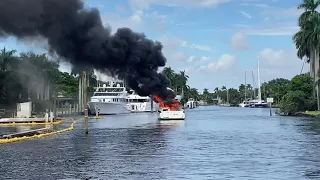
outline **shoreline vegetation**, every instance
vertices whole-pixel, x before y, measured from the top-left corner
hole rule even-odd
[[[109,83],[100,81],[95,77],[93,69],[82,69],[74,66],[71,73],[59,71],[59,62],[51,59],[45,54],[36,54],[32,52],[21,53],[17,56],[15,50],[8,50],[4,47],[0,52],[0,74],[1,78],[0,85],[0,108],[7,109],[14,109],[17,103],[31,101],[35,103],[37,111],[43,112],[46,108],[51,108],[55,98],[65,98],[77,101],[79,86],[79,79],[83,70],[87,71],[89,80],[88,97],[92,96],[95,86]],[[189,86],[188,83],[189,76],[184,71],[176,72],[170,67],[165,67],[162,72],[167,76],[170,81],[170,87],[179,95],[183,95],[182,104],[186,103],[190,97],[205,104],[214,105],[228,103],[235,106],[244,101],[245,96],[254,99],[258,93],[258,89],[249,84],[245,85],[241,84],[238,89],[230,88],[223,86],[221,88],[217,87],[211,92],[206,88],[201,92],[197,89]],[[262,84],[262,95],[264,99],[267,97],[274,97],[277,105],[282,95],[286,93],[286,85],[291,81],[280,78]]]
[[[16,103],[30,101],[30,100],[36,104],[36,108],[35,112],[44,112],[46,108],[51,108],[55,98],[60,97],[72,99],[76,100],[78,95],[80,73],[85,69],[73,68],[71,73],[60,71],[58,62],[50,60],[46,54],[22,53],[18,56],[15,55],[16,50],[6,50],[5,48],[0,51],[0,74],[1,78],[0,85],[0,108],[8,109],[16,107]],[[291,80],[279,78],[261,84],[262,98],[273,97],[274,99],[273,107],[280,108],[282,114],[291,115],[298,114],[295,112],[303,112],[307,110],[311,111],[316,110],[316,103],[314,93],[314,84],[309,73],[294,76]],[[178,95],[183,95],[182,104],[186,103],[189,98],[202,102],[202,105],[216,105],[229,103],[231,106],[235,106],[244,101],[245,97],[255,99],[258,93],[258,88],[254,88],[251,84],[240,84],[238,89],[223,86],[220,88],[216,87],[211,93],[206,87],[201,94],[196,88],[191,88],[188,84],[189,77],[184,71],[176,72],[171,67],[165,67],[162,72],[167,76],[171,83],[170,86]],[[88,97],[92,95],[95,86],[106,82],[98,81],[94,73],[93,69],[87,69],[89,80]]]

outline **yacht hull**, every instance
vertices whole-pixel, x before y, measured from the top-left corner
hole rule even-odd
[[[119,103],[103,102],[90,102],[89,105],[89,112],[91,115],[95,115],[96,108],[96,106],[98,110],[99,108],[99,114],[104,115],[122,114],[130,113],[132,111],[127,110],[126,106],[127,105],[123,103]]]
[[[128,110],[134,113],[143,112],[150,112],[152,111],[151,108],[151,103],[149,102],[145,103],[130,103],[126,105],[128,106],[126,106]],[[153,106],[153,112],[155,112],[157,110],[156,107],[156,103],[154,103]]]
[[[263,103],[261,104],[252,104],[251,103],[250,108],[267,108],[268,106],[268,104]]]

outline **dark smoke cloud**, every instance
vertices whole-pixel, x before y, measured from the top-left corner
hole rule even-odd
[[[94,68],[98,70],[126,80],[129,87],[136,91],[140,95],[158,95],[165,99],[170,99],[174,97],[174,94],[166,89],[169,85],[168,79],[162,74],[157,72],[158,68],[166,65],[166,59],[162,53],[162,46],[160,42],[155,42],[146,38],[144,34],[137,33],[128,28],[121,28],[113,35],[111,35],[111,29],[104,27],[98,9],[85,9],[84,4],[82,0],[0,0],[0,36],[14,36],[20,39],[41,36],[47,38],[50,50],[77,67],[85,66]]]

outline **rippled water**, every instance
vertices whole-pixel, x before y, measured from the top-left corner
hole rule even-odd
[[[102,120],[90,120],[90,131],[88,136],[84,135],[83,123],[77,123],[75,131],[43,139],[39,139],[4,145],[0,145],[0,179],[104,179],[136,179],[140,180],[147,179],[235,179],[239,180],[260,179],[286,179],[290,180],[301,179],[320,179],[320,121],[310,119],[274,116],[270,117],[268,109],[235,108],[221,107],[200,107],[196,109],[186,111],[187,120],[183,121],[176,121],[159,123],[156,119],[156,114],[137,114],[117,116],[110,116]]]

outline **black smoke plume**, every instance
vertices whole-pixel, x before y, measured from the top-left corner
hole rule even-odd
[[[83,0],[0,0],[0,36],[14,36],[20,39],[41,36],[47,39],[49,44],[50,50],[77,67],[82,66],[91,67],[103,72],[116,76],[121,79],[126,79],[127,85],[134,90],[140,95],[144,96],[151,95],[157,95],[164,99],[170,99],[174,98],[173,92],[167,89],[169,82],[167,78],[162,74],[157,72],[158,68],[166,65],[166,59],[162,53],[162,46],[160,42],[155,42],[146,38],[144,34],[137,33],[128,28],[119,28],[115,34],[111,35],[111,30],[103,26],[99,11],[95,8],[89,9],[85,9]]]

